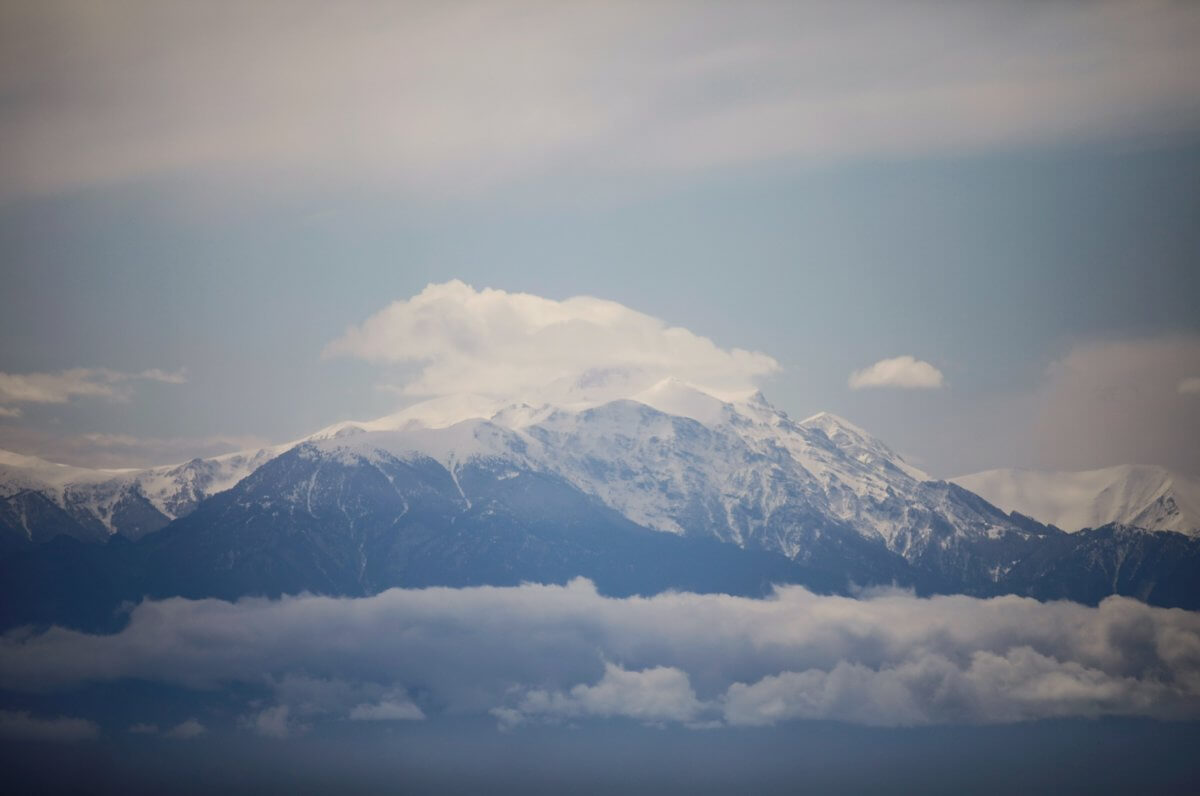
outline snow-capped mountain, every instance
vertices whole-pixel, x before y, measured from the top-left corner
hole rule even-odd
[[[61,621],[106,625],[116,605],[148,595],[232,596],[310,591],[334,594],[370,594],[392,586],[505,584],[590,577],[610,593],[652,593],[670,588],[762,595],[776,582],[846,593],[869,584],[900,584],[926,593],[1019,594],[1095,601],[1116,592],[1167,605],[1199,606],[1200,539],[1115,526],[1071,534],[995,506],[958,484],[932,480],[878,440],[842,418],[824,413],[796,422],[757,394],[719,395],[668,379],[619,398],[564,389],[556,401],[501,401],[469,396],[432,400],[375,421],[338,423],[292,445],[144,471],[84,471],[9,457],[0,479],[5,486],[0,529],[19,542],[0,563],[0,625]],[[128,504],[152,511],[158,532],[129,533]],[[54,530],[63,522],[74,522],[75,533]]]
[[[951,480],[1007,511],[1016,511],[1071,532],[1113,523],[1157,531],[1171,531],[1200,536],[1200,481],[1161,467],[1141,465],[1123,465],[1088,471],[1049,471],[998,469],[958,477]]]
[[[230,454],[208,459],[197,459],[181,464],[145,469],[90,469],[53,463],[34,457],[0,451],[0,529],[9,545],[45,540],[59,534],[99,542],[117,533],[132,540],[163,528],[172,520],[189,513],[206,497],[227,489],[281,451],[282,447]]]
[[[404,459],[422,455],[438,462],[453,476],[466,464],[482,460],[509,473],[536,472],[555,475],[638,525],[662,532],[715,539],[743,547],[780,553],[803,562],[830,545],[874,545],[911,561],[941,568],[933,560],[960,556],[962,544],[993,543],[1021,544],[1046,532],[1033,524],[1016,521],[961,488],[931,480],[888,447],[848,421],[824,412],[797,423],[758,394],[723,398],[670,378],[625,399],[590,401],[580,398],[569,404],[491,403],[482,399],[438,399],[371,423],[342,423],[311,436],[308,442],[325,456],[353,456],[369,462],[383,453]],[[995,574],[1005,562],[976,555],[966,566]]]

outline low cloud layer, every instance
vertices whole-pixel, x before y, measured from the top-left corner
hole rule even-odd
[[[343,599],[304,596],[272,601],[261,599],[145,602],[134,609],[126,630],[102,637],[56,628],[39,634],[15,633],[0,640],[0,678],[15,692],[69,691],[90,684],[139,679],[189,688],[212,689],[240,683],[259,689],[242,725],[263,736],[286,737],[331,720],[413,721],[444,715],[492,715],[503,730],[530,723],[620,720],[691,727],[771,725],[796,719],[827,719],[878,726],[997,723],[1056,717],[1138,716],[1180,720],[1200,718],[1200,615],[1113,597],[1095,607],[1008,597],[983,600],[957,595],[922,600],[905,593],[876,593],[861,599],[815,595],[799,587],[782,588],[769,600],[683,593],[624,599],[603,598],[586,580],[562,586],[408,590],[393,589],[371,598]]]
[[[720,392],[747,391],[780,367],[768,354],[719,347],[708,339],[612,301],[585,296],[557,300],[487,288],[480,290],[456,280],[442,284],[432,284],[410,299],[396,301],[326,346],[325,355],[355,357],[379,364],[416,366],[419,373],[402,388],[409,395],[432,396],[471,393],[500,398],[515,398],[556,388],[562,397],[586,393],[622,397],[671,376]]]
[[[852,372],[848,380],[848,386],[855,390],[873,388],[936,389],[943,386],[943,374],[934,365],[907,355],[878,361],[866,368]]]

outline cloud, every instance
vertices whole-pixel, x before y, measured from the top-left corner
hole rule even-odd
[[[94,739],[100,734],[96,724],[88,720],[68,717],[44,718],[35,717],[24,711],[0,710],[0,738],[12,741],[37,741],[68,742]]]
[[[1182,395],[1191,395],[1200,394],[1200,377],[1189,377],[1180,380],[1177,386],[1177,392]]]
[[[674,667],[656,667],[640,671],[628,671],[617,665],[606,663],[603,677],[595,685],[579,684],[566,693],[533,690],[524,694],[516,709],[516,715],[554,718],[591,717],[626,717],[646,723],[691,722],[705,707],[696,697],[686,673]],[[500,713],[502,722],[514,715]]]
[[[158,725],[150,723],[135,723],[129,727],[128,732],[132,734],[157,735],[160,730]]]
[[[87,3],[58,2],[0,5],[0,91],[14,100],[0,114],[0,182],[6,197],[38,195],[161,177],[330,185],[340,181],[403,186],[421,194],[470,192],[546,173],[617,175],[712,168],[780,158],[821,159],[971,150],[1079,138],[1151,136],[1196,129],[1200,59],[1194,47],[1200,14],[1191,4],[1110,2],[1045,4],[931,3],[694,4],[665,2],[371,4],[267,3],[208,6],[125,3],[99,11]],[[290,24],[277,25],[284,7]]]
[[[125,373],[103,368],[76,368],[49,373],[27,373],[23,374],[0,372],[0,401],[45,404],[64,404],[76,397],[102,397],[118,401],[129,400],[128,383],[134,381],[154,381],[172,384],[183,384],[186,380],[186,372],[182,369],[172,373],[157,368],[135,373]]]
[[[819,595],[790,585],[766,600],[683,593],[621,599],[603,597],[585,580],[562,586],[394,589],[369,598],[294,597],[237,601],[171,599],[144,602],[132,610],[127,627],[113,635],[91,635],[59,628],[0,637],[0,677],[13,692],[66,691],[132,679],[210,691],[234,685],[252,701],[249,726],[262,733],[291,733],[298,715],[315,728],[328,721],[449,715],[492,716],[510,731],[526,723],[613,719],[687,726],[763,726],[791,720],[822,719],[881,726],[999,723],[1073,716],[1129,716],[1194,720],[1200,717],[1200,613],[1155,608],[1127,598],[1111,597],[1095,607],[1014,597],[987,599],[953,596],[920,599],[903,592],[876,592],[863,599]]]
[[[265,737],[281,739],[286,738],[294,733],[295,729],[289,719],[290,707],[286,705],[278,705],[264,709],[254,716],[246,723],[258,734]]]
[[[521,397],[557,384],[562,391],[611,392],[611,397],[625,397],[670,375],[719,392],[751,390],[760,379],[780,369],[776,360],[762,353],[720,348],[708,339],[612,301],[583,296],[559,300],[495,289],[478,289],[456,280],[442,284],[432,284],[410,299],[396,301],[325,347],[325,356],[348,356],[386,365],[416,365],[417,375],[402,388],[406,394],[429,396],[471,393],[504,398]]]
[[[425,719],[425,715],[421,709],[404,697],[399,699],[387,699],[376,704],[361,704],[354,707],[348,715],[351,720],[373,721],[420,720]]]
[[[1200,335],[1182,335],[1134,340],[1093,342],[1075,346],[1048,367],[1044,384],[1036,392],[1031,434],[1038,466],[1060,469],[1083,469],[1129,463],[1158,464],[1200,474],[1200,447],[1194,443],[1200,436],[1200,410],[1194,396],[1183,389],[1189,379],[1180,380],[1179,374],[1200,372]]]
[[[887,387],[911,389],[936,389],[943,386],[943,374],[934,366],[927,362],[905,355],[893,358],[881,360],[866,368],[852,372],[848,380],[848,385],[852,390]]]
[[[197,457],[209,457],[237,451],[256,450],[270,445],[269,439],[252,435],[227,435],[160,437],[98,432],[64,435],[14,424],[0,426],[0,448],[38,457],[49,461],[84,467],[111,468],[160,466],[182,462]]]
[[[22,410],[18,407],[10,407],[0,406],[0,418],[11,418],[13,419],[22,417]]]
[[[191,740],[199,737],[205,734],[207,730],[196,718],[190,718],[169,729],[164,733],[165,737],[177,740]]]

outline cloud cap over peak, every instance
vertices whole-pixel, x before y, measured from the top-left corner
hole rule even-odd
[[[325,356],[349,356],[384,365],[415,365],[419,373],[400,390],[408,395],[429,396],[471,393],[501,398],[520,397],[557,385],[568,390],[631,393],[671,376],[721,394],[752,391],[760,379],[780,369],[776,359],[760,352],[721,348],[707,338],[612,301],[582,295],[559,300],[489,288],[479,290],[459,280],[430,285],[412,298],[395,301],[325,347]]]
[[[853,372],[848,379],[848,386],[853,390],[888,387],[907,389],[939,389],[944,385],[943,373],[930,363],[908,355],[902,356],[881,360],[865,368]]]

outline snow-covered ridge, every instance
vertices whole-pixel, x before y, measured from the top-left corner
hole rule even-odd
[[[254,451],[237,452],[206,459],[195,459],[185,463],[142,469],[94,469],[70,466],[0,450],[0,501],[25,492],[34,492],[48,499],[83,527],[101,530],[109,535],[122,532],[135,537],[157,529],[171,520],[189,513],[204,498],[229,488],[288,447],[278,446]]]
[[[1123,465],[1088,471],[1046,471],[1011,469],[991,470],[950,479],[1007,511],[1017,511],[1071,532],[1115,522],[1146,529],[1200,535],[1200,482],[1162,467],[1143,465]]]
[[[378,450],[397,457],[421,455],[435,459],[453,473],[475,460],[491,460],[515,471],[525,468],[555,474],[642,526],[671,533],[710,535],[728,542],[780,551],[793,558],[803,554],[814,536],[834,532],[880,541],[899,552],[928,546],[949,528],[963,536],[1003,534],[1014,528],[1000,512],[979,510],[956,497],[858,426],[826,412],[797,423],[757,393],[722,397],[670,378],[626,398],[603,401],[576,401],[567,405],[521,402],[502,406],[480,399],[438,399],[373,422],[339,424],[310,437],[309,443],[343,461],[372,461]]]

